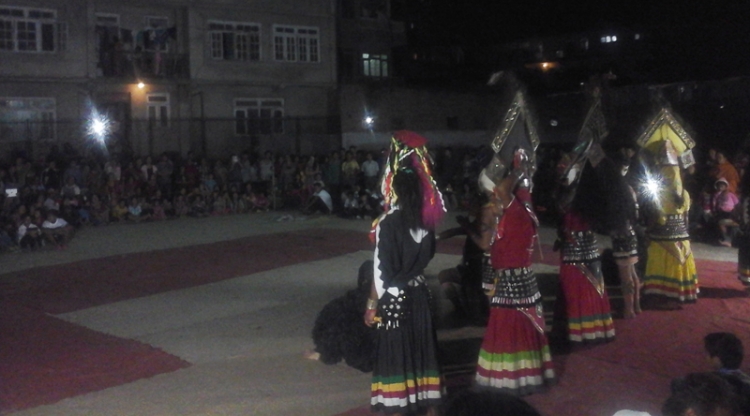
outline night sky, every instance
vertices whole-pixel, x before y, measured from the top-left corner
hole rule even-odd
[[[639,0],[603,1],[554,1],[534,0],[504,1],[475,0],[468,2],[449,0],[424,0],[413,3],[416,21],[424,31],[418,41],[425,44],[460,45],[468,50],[483,48],[529,37],[578,33],[590,30],[615,30],[620,27],[646,31],[661,63],[673,67],[675,79],[707,79],[750,74],[750,1],[649,1]]]

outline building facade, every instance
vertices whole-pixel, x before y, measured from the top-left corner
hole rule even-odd
[[[301,0],[240,2],[233,1],[169,0],[115,2],[91,0],[1,0],[0,11],[0,150],[22,148],[39,154],[46,147],[68,143],[76,147],[95,147],[99,144],[87,133],[87,121],[96,113],[107,117],[110,127],[105,140],[110,151],[141,155],[192,151],[214,157],[246,150],[291,150],[312,152],[339,142],[336,56],[335,5]]]

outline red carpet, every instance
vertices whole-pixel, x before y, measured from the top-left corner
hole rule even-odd
[[[369,248],[370,244],[365,233],[333,230],[309,230],[300,232],[261,236],[219,243],[91,260],[34,269],[0,276],[0,402],[0,414],[49,403],[187,367],[189,363],[142,343],[103,334],[47,315],[63,313],[124,300],[191,287],[295,264],[329,258]]]

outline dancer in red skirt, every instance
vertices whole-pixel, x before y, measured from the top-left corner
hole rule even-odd
[[[558,232],[559,236],[557,244],[561,249],[561,264],[559,277],[562,295],[562,299],[557,299],[564,303],[567,322],[567,339],[575,343],[607,341],[614,340],[615,330],[611,314],[611,309],[602,274],[599,248],[597,239],[592,229],[596,224],[604,228],[607,221],[608,190],[602,185],[594,166],[589,159],[592,147],[597,145],[590,142],[581,142],[571,154],[564,155],[557,167],[562,179],[558,197],[558,207],[563,216]],[[602,160],[597,160],[597,166]]]
[[[537,236],[538,221],[531,207],[530,180],[521,169],[516,169],[508,176],[493,191],[493,206],[498,219],[490,249],[492,270],[483,277],[483,286],[490,299],[490,317],[479,355],[476,378],[477,385],[496,388],[520,395],[530,394],[550,384],[555,379],[547,337],[544,332],[544,321],[540,294],[535,276],[531,268],[532,262],[531,258]]]

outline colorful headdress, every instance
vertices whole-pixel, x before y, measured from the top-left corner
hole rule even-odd
[[[415,170],[420,179],[423,194],[422,215],[422,223],[430,229],[434,229],[440,221],[445,212],[445,208],[442,196],[436,184],[432,174],[432,163],[431,158],[426,147],[427,139],[412,131],[403,130],[394,132],[391,141],[390,151],[385,165],[381,188],[387,210],[398,203],[398,197],[395,193],[392,186],[394,177],[406,166]],[[404,163],[409,158],[411,163]]]

